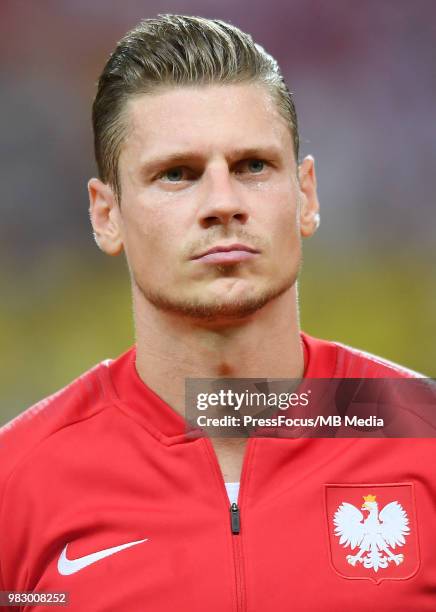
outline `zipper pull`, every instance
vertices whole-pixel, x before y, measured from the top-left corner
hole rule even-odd
[[[238,506],[237,503],[232,503],[231,508],[230,506],[231,520],[231,529],[233,534],[239,534],[240,532],[240,511]]]

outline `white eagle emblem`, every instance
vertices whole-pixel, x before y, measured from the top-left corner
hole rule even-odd
[[[404,561],[404,554],[393,554],[390,548],[394,549],[405,544],[405,538],[410,532],[408,516],[398,501],[389,502],[379,513],[375,495],[363,496],[364,502],[360,509],[350,503],[344,502],[339,506],[334,516],[335,535],[340,538],[339,543],[345,547],[350,546],[351,550],[360,547],[359,552],[355,555],[347,555],[347,562],[353,566],[360,562],[366,568],[373,568],[376,573],[381,568],[387,568],[390,563],[394,563],[398,566]],[[366,519],[360,510],[365,511],[369,513]]]

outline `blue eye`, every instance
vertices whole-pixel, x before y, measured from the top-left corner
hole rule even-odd
[[[183,168],[179,167],[175,167],[168,170],[163,173],[162,174],[162,178],[164,178],[169,182],[178,182],[182,180],[183,180],[184,175]]]
[[[248,165],[250,172],[255,173],[259,173],[260,171],[261,173],[264,168],[265,162],[261,160],[257,159],[251,159],[253,160],[249,160]]]

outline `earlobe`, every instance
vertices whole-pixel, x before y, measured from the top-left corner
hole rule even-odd
[[[115,256],[121,253],[123,249],[123,243],[121,229],[121,217],[119,209],[114,193],[110,186],[102,182],[100,179],[92,178],[88,183],[88,190],[90,203],[89,212],[95,241],[100,249],[107,254]]]
[[[314,160],[312,156],[307,156],[299,166],[300,214],[300,232],[302,237],[309,237],[313,235],[320,225],[319,202],[317,192],[317,185]]]

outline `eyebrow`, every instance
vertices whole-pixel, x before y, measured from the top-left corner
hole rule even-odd
[[[175,167],[178,165],[189,163],[199,165],[204,163],[208,157],[196,151],[187,150],[185,151],[180,151],[157,157],[144,160],[141,164],[140,170],[141,174],[150,174],[163,168]],[[259,145],[259,146],[244,148],[236,148],[226,154],[226,158],[230,164],[240,159],[257,158],[276,159],[283,155],[282,149],[275,145]]]

